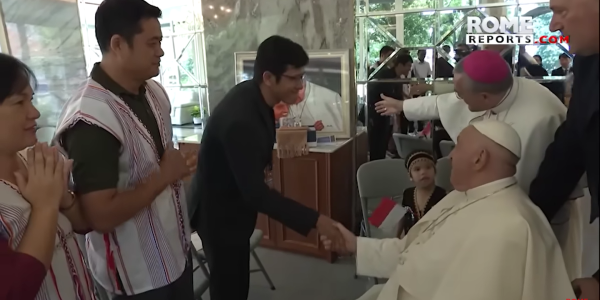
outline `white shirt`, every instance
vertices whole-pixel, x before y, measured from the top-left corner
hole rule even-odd
[[[374,288],[380,292],[363,299],[384,300],[492,300],[573,299],[574,293],[569,280],[560,249],[546,218],[540,210],[516,184],[513,177],[495,181],[465,192],[453,191],[429,211],[408,233],[403,239],[382,239],[358,238],[356,258],[357,274],[389,279],[385,284]]]
[[[404,112],[408,120],[429,120],[440,119],[444,127],[454,142],[461,131],[472,122],[493,117],[505,122],[512,126],[520,136],[522,145],[522,151],[521,158],[517,167],[517,180],[524,191],[528,193],[530,184],[537,174],[539,166],[543,160],[546,148],[554,139],[554,135],[556,130],[566,118],[566,108],[554,94],[538,83],[529,79],[519,77],[514,79],[514,84],[504,101],[490,112],[471,112],[466,104],[453,93],[417,98],[404,102]]]
[[[431,77],[432,73],[432,71],[429,63],[425,61],[422,62],[418,61],[414,63],[413,63],[412,67],[416,78],[426,78]]]
[[[289,106],[288,116],[294,118],[300,119],[303,126],[312,126],[318,121],[322,122],[324,126],[323,132],[340,133],[344,131],[344,120],[342,110],[342,100],[339,94],[329,89],[307,81],[305,88],[305,93],[304,100],[296,104]]]

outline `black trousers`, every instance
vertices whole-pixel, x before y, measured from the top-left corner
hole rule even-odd
[[[399,116],[400,117],[400,121],[399,132],[403,134],[407,134],[413,132],[419,132],[423,130],[424,129],[424,125],[425,123],[421,121],[416,121],[418,122],[408,120],[405,115],[403,111]],[[415,124],[416,122],[417,126],[415,128]]]
[[[113,300],[175,300],[173,299],[182,300],[195,300],[193,281],[193,269],[191,261],[191,255],[189,253],[186,267],[183,273],[179,278],[168,285],[157,289],[134,295],[114,295],[110,298]],[[118,284],[122,286],[122,283],[118,277]]]
[[[369,157],[370,161],[381,159],[385,159],[388,147],[389,138],[391,137],[392,128],[388,117],[375,116],[374,118],[370,119],[367,128],[369,147]]]
[[[250,247],[248,239],[237,241],[225,241],[226,237],[221,237],[214,241],[203,238],[203,246],[206,256],[210,273],[210,300],[247,300],[249,291],[250,271]]]
[[[450,141],[452,140],[446,130],[442,129],[438,130],[434,130],[432,133],[432,139],[434,154],[436,157],[438,159],[443,157],[440,147],[440,142],[446,140]]]

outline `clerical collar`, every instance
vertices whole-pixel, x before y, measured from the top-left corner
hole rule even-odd
[[[464,193],[467,201],[474,201],[488,196],[493,193],[495,193],[503,189],[516,184],[516,179],[513,177],[510,177],[498,180],[483,185],[466,191]]]

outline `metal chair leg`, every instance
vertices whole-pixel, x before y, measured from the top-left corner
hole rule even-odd
[[[254,250],[251,250],[251,254],[254,259],[256,262],[259,268],[263,274],[270,287],[271,290],[275,290],[276,289],[274,285],[267,272],[258,256]]]
[[[363,200],[362,202],[361,200],[362,208],[361,206],[363,218],[364,231],[365,237],[369,237],[370,239],[371,235],[370,226],[368,222],[368,218],[367,207]],[[379,283],[378,279],[373,277],[375,285]]]
[[[198,266],[201,270],[207,279],[210,279],[210,274],[205,264],[205,260],[202,255],[200,255],[198,251],[194,249],[191,249],[191,252],[198,264]]]
[[[206,266],[204,261],[200,261],[202,262],[199,262],[199,267],[207,279],[210,280],[210,274]]]

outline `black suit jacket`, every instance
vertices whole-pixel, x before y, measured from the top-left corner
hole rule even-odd
[[[549,89],[564,103],[565,91],[565,83],[563,82],[551,82],[553,83],[549,83],[550,87]],[[555,69],[551,72],[551,76],[567,76],[569,72],[565,72],[563,68],[561,67],[556,69]]]
[[[565,71],[562,67],[554,69],[551,73],[551,76],[567,76],[571,71],[571,69],[569,69],[566,73]]]
[[[404,99],[402,89],[403,84],[399,82],[382,82],[372,81],[367,86],[367,103],[369,124],[377,126],[389,125],[389,117],[382,116],[375,111],[375,103],[376,103],[382,100],[380,95],[382,94],[400,100]],[[375,75],[373,79],[397,79],[397,75],[393,69],[386,68],[386,69],[381,70]]]
[[[592,198],[593,221],[597,215],[598,203],[599,167],[599,93],[598,88],[599,84],[598,55],[588,57],[576,56],[574,62],[574,76],[573,90],[566,121],[557,129],[554,142],[549,145],[546,151],[544,159],[539,169],[537,177],[533,180],[530,190],[530,198],[536,203],[550,220],[568,199],[571,193],[577,185],[583,174],[587,173],[588,184]]]
[[[265,182],[265,170],[270,168],[272,161],[272,153],[275,140],[275,123],[273,109],[267,105],[256,82],[251,80],[240,83],[231,90],[214,110],[203,133],[198,159],[197,173],[192,182],[192,201],[197,201],[198,205],[192,220],[192,226],[196,228],[205,243],[247,243],[255,227],[258,212],[263,213],[301,234],[307,235],[316,224],[320,214],[270,188]]]

